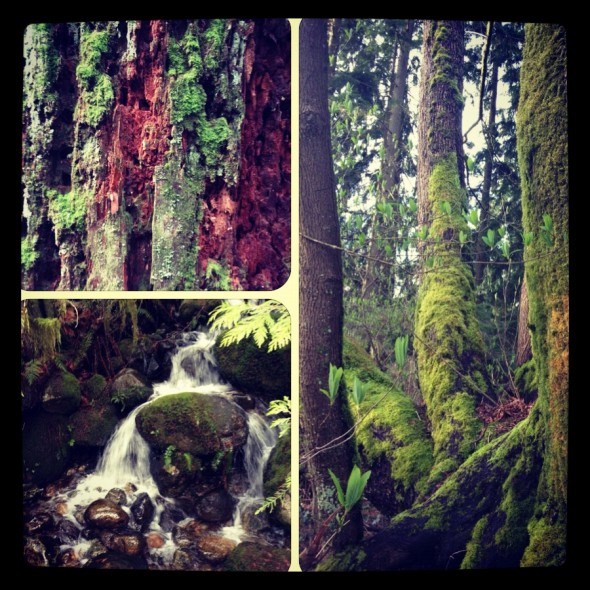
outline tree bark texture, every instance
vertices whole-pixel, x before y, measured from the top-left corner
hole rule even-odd
[[[463,23],[455,21],[427,21],[424,26],[422,79],[420,89],[419,122],[418,199],[420,224],[429,228],[429,234],[422,247],[424,273],[418,295],[415,326],[415,348],[417,355],[419,381],[432,425],[435,461],[430,484],[436,485],[457,467],[474,449],[481,425],[475,412],[476,401],[482,395],[489,395],[483,352],[483,341],[476,318],[473,275],[461,257],[459,232],[466,229],[462,215],[466,199],[463,183],[463,156],[461,136],[463,39]]]
[[[329,365],[342,366],[342,264],[340,251],[309,240],[307,236],[336,246],[340,245],[339,224],[336,206],[334,173],[332,165],[328,102],[328,57],[326,20],[306,19],[301,22],[300,33],[300,230],[302,235],[300,247],[300,383],[303,455],[313,454],[348,430],[347,411],[342,391],[333,406],[320,389],[328,389]],[[313,523],[317,528],[338,506],[335,489],[328,472],[330,468],[344,485],[352,467],[353,448],[349,442],[315,455],[307,464],[313,492]],[[360,511],[354,510],[349,516],[349,522],[333,542],[336,548],[358,541],[362,533]]]
[[[187,21],[135,21],[30,25],[25,32],[23,139],[23,209],[22,250],[23,286],[28,289],[90,290],[271,289],[281,286],[288,277],[290,249],[290,27],[285,19],[217,20]]]

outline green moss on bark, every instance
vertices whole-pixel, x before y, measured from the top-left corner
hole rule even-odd
[[[458,232],[466,228],[462,213],[465,197],[459,183],[456,154],[450,154],[435,165],[430,178],[428,197],[434,216],[430,230],[431,244],[426,247],[425,256],[433,261],[431,268],[426,270],[418,295],[414,345],[417,355],[420,385],[432,425],[435,461],[438,467],[430,484],[436,485],[443,476],[455,469],[475,448],[481,424],[475,412],[476,397],[488,393],[483,373],[483,343],[475,312],[474,283],[470,270],[462,260],[458,244]],[[450,204],[451,214],[443,212],[442,203]]]
[[[529,525],[530,543],[523,558],[523,565],[542,565],[563,563],[565,559],[565,528],[567,504],[567,427],[569,382],[568,376],[569,356],[569,272],[568,243],[569,201],[567,119],[566,36],[562,26],[548,24],[527,24],[525,28],[525,43],[517,124],[517,141],[522,190],[523,224],[525,231],[534,232],[535,238],[525,249],[525,268],[529,299],[529,322],[532,334],[532,347],[538,391],[538,404],[545,417],[547,426],[546,458],[537,500],[535,518]],[[539,227],[544,225],[544,214],[551,217],[553,229],[547,241],[540,234]]]

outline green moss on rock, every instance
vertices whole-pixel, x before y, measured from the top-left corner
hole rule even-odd
[[[176,451],[189,453],[196,456],[223,453],[233,446],[240,446],[246,442],[247,430],[244,417],[230,401],[217,396],[188,392],[162,397],[157,399],[141,409],[136,418],[137,429],[151,446],[160,451],[164,451],[170,446],[174,446]]]
[[[102,397],[100,396],[105,390],[107,386],[107,381],[101,374],[95,374],[82,383],[82,391],[85,396],[90,400],[96,400]]]
[[[284,483],[291,470],[291,434],[281,437],[272,451],[265,469],[264,478],[264,495],[267,497],[273,495]]]
[[[251,338],[245,339],[238,343],[223,348],[219,344],[222,335],[215,344],[214,351],[221,376],[235,387],[239,391],[257,396],[268,402],[274,399],[279,399],[290,393],[291,385],[290,356],[290,346],[270,353],[264,348],[259,348]]]
[[[70,416],[69,421],[69,426],[71,433],[71,438],[77,446],[88,447],[101,447],[105,446],[116,427],[120,419],[118,412],[110,403],[103,401],[98,401],[91,405],[83,407]]]
[[[71,414],[79,407],[81,399],[81,391],[79,382],[74,375],[66,371],[60,371],[51,378],[46,386],[43,394],[42,403],[43,409],[48,412],[63,414]]]

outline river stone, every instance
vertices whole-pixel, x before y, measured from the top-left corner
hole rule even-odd
[[[79,567],[80,563],[78,556],[73,548],[68,548],[63,550],[57,555],[56,560],[56,565],[63,567]]]
[[[28,534],[37,534],[42,532],[47,531],[53,528],[54,522],[52,515],[48,512],[37,512],[25,525],[25,529]]]
[[[72,545],[76,543],[80,535],[80,530],[74,523],[67,519],[62,519],[59,523],[57,529],[57,534],[59,539],[62,544],[70,544]]]
[[[143,537],[140,533],[130,532],[119,533],[109,531],[105,531],[100,534],[100,540],[107,549],[130,556],[138,556],[143,554],[145,547],[145,541]]]
[[[44,544],[40,540],[33,538],[27,538],[24,549],[24,557],[27,564],[38,567],[41,566],[45,566],[49,565]]]
[[[232,396],[233,401],[245,410],[251,410],[255,409],[256,404],[256,400],[252,395],[239,393],[234,393]]]
[[[223,397],[192,392],[187,392],[159,398],[142,408],[137,415],[136,422],[138,430],[151,447],[163,453],[170,446],[174,446],[178,452],[188,452],[195,456],[205,456],[210,460],[217,452],[225,452],[244,444],[247,439],[247,425],[242,411],[234,404]]]
[[[223,570],[230,571],[262,571],[266,572],[277,571],[288,571],[290,564],[290,551],[287,549],[274,547],[255,542],[245,541],[237,546],[230,554],[224,563]]]
[[[74,375],[66,371],[60,371],[52,376],[45,388],[42,399],[42,406],[45,411],[53,413],[64,414],[71,414],[80,406],[81,396],[80,384]]]
[[[177,548],[174,553],[171,565],[172,569],[185,571],[194,570],[200,570],[198,556],[195,551],[187,548]]]
[[[111,401],[122,411],[126,413],[135,407],[147,401],[153,392],[153,388],[144,376],[135,369],[126,368],[120,371],[115,377],[109,389]]]
[[[173,540],[178,547],[188,547],[193,546],[200,537],[209,530],[209,525],[192,519],[187,522],[184,522],[174,527],[172,533]]]
[[[173,505],[167,504],[164,508],[160,517],[159,521],[159,525],[165,532],[169,532],[174,528],[175,524],[181,521],[186,518],[186,514],[179,508]]]
[[[115,503],[109,500],[103,499],[99,499],[90,504],[84,513],[84,517],[87,523],[94,528],[109,529],[115,529],[127,525],[129,521],[129,516]]]
[[[213,564],[218,564],[224,561],[236,545],[235,541],[215,535],[207,535],[198,540],[197,545],[197,549],[200,555],[209,562]]]
[[[106,494],[105,499],[111,501],[120,506],[123,505],[127,505],[128,502],[126,492],[120,488],[113,488]]]
[[[202,520],[208,522],[215,522],[220,523],[231,519],[235,503],[234,499],[226,490],[216,490],[207,494],[196,503],[196,512],[198,517]]]
[[[88,559],[92,559],[108,552],[107,548],[103,545],[101,541],[97,539],[93,539],[89,547],[86,551],[84,556]]]
[[[146,537],[146,541],[147,547],[151,549],[154,548],[159,548],[163,547],[166,541],[164,536],[157,532],[153,531],[148,533]]]
[[[147,493],[140,493],[135,501],[131,506],[131,512],[137,525],[139,525],[142,531],[145,531],[151,522],[155,511],[154,505]]]

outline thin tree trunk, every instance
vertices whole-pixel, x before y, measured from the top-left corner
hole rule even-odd
[[[389,98],[384,127],[384,156],[381,164],[382,180],[377,202],[382,203],[388,202],[395,204],[399,198],[399,184],[401,175],[404,131],[404,125],[407,114],[407,89],[409,56],[414,28],[414,20],[408,20],[405,31],[400,32],[399,53],[397,60],[397,67],[392,67],[391,93]],[[395,261],[396,236],[391,234],[391,223],[379,223],[379,214],[377,210],[373,216],[371,245],[368,253],[371,258],[366,265],[361,296],[367,298],[377,292],[382,295],[393,292],[395,275],[394,266],[378,264],[374,259],[387,259],[391,262]],[[388,239],[394,253],[392,256],[386,256],[383,246],[379,244],[380,239]]]
[[[474,272],[476,284],[480,284],[482,282],[488,250],[482,240],[482,237],[487,231],[490,219],[490,199],[495,146],[495,126],[497,97],[498,75],[498,65],[495,60],[492,65],[492,70],[490,82],[490,108],[488,117],[486,137],[487,137],[487,149],[482,188],[480,218],[479,230],[476,235],[476,244]]]
[[[342,366],[342,264],[340,251],[308,240],[304,236],[339,246],[340,242],[330,135],[328,101],[328,56],[326,26],[326,20],[306,19],[301,22],[300,35],[300,228],[302,235],[300,246],[300,383],[303,455],[313,456],[307,464],[313,493],[313,519],[317,528],[338,506],[335,490],[327,469],[332,470],[345,483],[352,467],[353,448],[350,442],[317,454],[317,450],[324,447],[347,430],[347,420],[342,392],[332,406],[320,389],[328,389],[329,365]],[[359,510],[355,510],[349,516],[349,522],[332,542],[335,549],[358,541],[362,535],[362,524]]]

